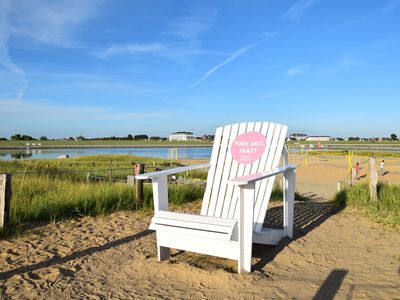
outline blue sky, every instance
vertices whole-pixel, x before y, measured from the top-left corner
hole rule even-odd
[[[0,0],[0,136],[8,137],[15,133],[53,137],[75,136],[82,134],[87,137],[135,134],[166,135],[175,130],[191,130],[197,135],[213,133],[216,126],[233,122],[266,120],[288,124],[290,132],[302,132],[314,135],[349,136],[388,136],[392,133],[400,134],[399,108],[400,90],[400,0],[274,0],[180,1],[155,0],[139,1],[117,0],[62,0],[54,1],[32,0]]]

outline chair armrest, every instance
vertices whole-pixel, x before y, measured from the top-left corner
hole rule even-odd
[[[283,173],[287,171],[297,169],[295,168],[299,165],[289,164],[291,165],[282,166],[263,172],[252,174],[231,179],[228,181],[238,186],[247,185],[266,178],[274,176],[278,174]]]
[[[170,169],[155,172],[140,174],[135,176],[135,178],[140,180],[157,178],[163,176],[165,176],[173,174],[187,171],[197,169],[206,168],[210,167],[210,163],[203,163],[205,164],[200,164],[192,165]]]

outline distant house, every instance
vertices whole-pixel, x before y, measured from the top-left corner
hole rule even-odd
[[[331,137],[329,136],[309,136],[304,140],[308,141],[313,142],[330,141],[331,139]]]
[[[175,132],[170,135],[169,137],[169,141],[191,141],[195,140],[195,135],[194,137],[193,132],[185,131],[178,131],[180,132]]]
[[[209,140],[213,141],[215,137],[215,135],[204,135],[200,138],[203,140]]]
[[[291,140],[295,140],[299,141],[306,140],[306,139],[308,136],[307,134],[299,133],[292,133],[294,134],[290,134],[289,139]]]

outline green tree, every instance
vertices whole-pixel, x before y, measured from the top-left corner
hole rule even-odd
[[[40,139],[42,141],[46,141],[49,139],[45,136],[41,136]]]
[[[22,135],[21,138],[23,140],[37,140],[31,136],[27,135]]]
[[[148,135],[136,135],[132,138],[135,140],[148,140]]]
[[[132,134],[128,134],[127,139],[129,140],[133,140],[133,138]]]
[[[390,136],[392,140],[397,140],[398,139],[396,134],[392,133]]]
[[[21,134],[15,134],[11,136],[11,140],[21,140]]]

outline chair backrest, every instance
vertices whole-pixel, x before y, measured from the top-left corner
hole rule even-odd
[[[238,218],[238,208],[239,188],[232,184],[228,183],[229,180],[237,177],[256,173],[266,171],[278,166],[282,153],[287,132],[287,126],[268,122],[248,122],[217,127],[215,136],[207,179],[207,184],[202,204],[201,215],[229,218]],[[256,195],[254,214],[254,230],[258,232],[261,231],[275,179],[275,176],[256,183],[255,191]],[[252,152],[255,147],[256,157],[252,154],[246,155],[246,153]],[[265,142],[264,147],[260,141],[260,137]],[[237,155],[244,152],[243,156]]]

